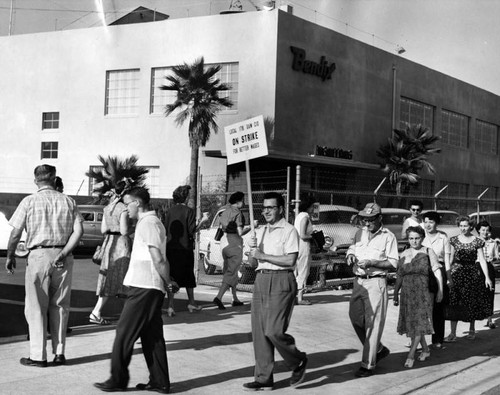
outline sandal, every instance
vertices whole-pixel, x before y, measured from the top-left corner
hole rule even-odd
[[[457,340],[457,339],[455,334],[451,334],[447,336],[444,340],[444,342],[450,343],[452,342],[456,342]]]
[[[89,317],[89,322],[94,324],[101,325],[108,325],[112,324],[107,320],[101,317],[98,317],[92,313],[91,313]]]

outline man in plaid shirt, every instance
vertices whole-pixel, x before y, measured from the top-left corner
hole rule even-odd
[[[47,335],[47,310],[50,310],[49,320],[55,365],[62,365],[66,362],[64,354],[66,331],[69,314],[73,258],[71,252],[78,243],[83,233],[82,218],[73,199],[53,189],[57,168],[49,165],[39,165],[34,170],[35,182],[39,189],[37,193],[24,197],[9,222],[13,229],[9,240],[6,263],[6,269],[9,274],[13,274],[16,267],[15,251],[24,228],[27,233],[26,245],[30,252],[26,268],[25,287],[26,292],[25,307],[25,315],[29,326],[30,346],[30,358],[21,358],[20,363],[25,366],[40,367],[47,367],[46,339]]]

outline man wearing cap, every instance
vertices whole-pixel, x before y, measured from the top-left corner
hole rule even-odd
[[[38,187],[37,193],[24,197],[9,222],[13,229],[9,240],[6,264],[6,269],[9,274],[13,274],[16,267],[15,250],[24,228],[27,233],[26,245],[30,252],[26,269],[25,280],[26,299],[25,304],[25,315],[29,326],[30,348],[30,358],[21,358],[20,364],[32,367],[47,367],[46,341],[47,335],[47,312],[50,311],[49,320],[55,366],[67,362],[64,355],[67,325],[69,314],[73,259],[71,252],[78,243],[83,233],[82,218],[73,199],[55,190],[54,186],[56,174],[56,167],[48,165],[39,165],[34,170],[35,182]]]
[[[352,266],[355,277],[349,311],[350,320],[363,346],[361,366],[354,374],[358,377],[367,377],[372,375],[377,362],[389,355],[389,349],[381,344],[381,340],[387,312],[388,298],[386,279],[387,271],[398,266],[398,246],[396,238],[392,232],[382,226],[381,207],[375,203],[368,203],[358,215],[364,227],[356,233],[353,245],[347,250],[347,263]]]

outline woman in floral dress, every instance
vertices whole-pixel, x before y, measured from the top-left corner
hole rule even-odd
[[[127,293],[126,289],[123,285],[123,281],[129,265],[132,245],[131,241],[128,235],[129,231],[128,222],[129,218],[126,206],[121,201],[120,196],[116,196],[113,201],[104,208],[104,214],[101,226],[101,231],[105,236],[102,247],[104,250],[98,278],[97,289],[96,293],[98,297],[98,301],[89,317],[89,322],[101,325],[106,325],[110,323],[101,316],[102,308],[110,297],[122,296]]]
[[[472,234],[473,220],[465,216],[460,216],[457,221],[461,234],[449,239],[452,247],[451,259],[452,263],[451,270],[449,304],[446,309],[445,318],[451,321],[451,333],[444,341],[449,342],[456,342],[456,330],[458,321],[470,322],[469,331],[467,338],[471,340],[475,339],[475,321],[487,319],[492,313],[485,288],[492,290],[493,286],[489,275],[483,251],[484,241]],[[477,260],[479,262],[483,277],[476,265]]]
[[[397,330],[400,335],[406,334],[412,341],[404,367],[410,368],[413,366],[417,345],[422,344],[422,352],[417,359],[422,362],[430,356],[430,351],[425,339],[425,335],[433,334],[432,315],[432,310],[434,295],[429,290],[429,277],[431,269],[438,282],[438,289],[435,300],[441,301],[443,289],[442,277],[437,257],[433,249],[421,246],[425,236],[424,230],[419,226],[407,228],[407,236],[410,248],[404,251],[401,255],[397,271],[397,279],[394,291],[394,306],[399,304],[399,292],[401,288],[401,302]]]

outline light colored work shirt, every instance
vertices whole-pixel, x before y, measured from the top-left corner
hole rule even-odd
[[[445,263],[445,254],[451,254],[451,246],[448,239],[447,234],[443,232],[438,230],[434,235],[427,234],[422,243],[423,246],[427,247],[432,249],[436,255],[440,263]]]
[[[64,246],[73,232],[75,220],[76,219],[82,222],[83,220],[78,210],[76,202],[71,198],[47,186],[41,188],[34,194],[28,196],[23,199],[17,208],[9,222],[11,226],[17,229],[26,229],[27,234],[26,245],[28,249],[38,246]]]
[[[419,226],[423,228],[424,226],[423,222],[419,220],[414,219],[413,217],[408,217],[410,218],[405,219],[402,226],[401,237],[402,239],[406,239],[407,238],[406,231],[409,227],[417,227]]]
[[[135,235],[131,255],[129,267],[123,282],[124,285],[147,289],[156,289],[166,293],[164,282],[154,265],[149,248],[151,246],[159,249],[166,262],[165,250],[166,252],[166,231],[164,226],[154,211],[148,211],[140,216],[139,220],[136,226]]]
[[[399,257],[397,240],[393,233],[386,228],[382,227],[376,231],[378,232],[372,233],[366,228],[361,229],[356,233],[354,243],[349,248],[346,255],[352,254],[360,261],[364,260],[387,261],[396,269]],[[387,273],[387,270],[375,267],[370,267],[365,270],[354,264],[353,273],[360,276],[369,275],[382,275]]]
[[[269,224],[256,230],[257,244],[259,250],[266,254],[277,256],[282,256],[294,253],[298,253],[299,247],[299,238],[296,229],[283,218],[272,225]],[[278,266],[268,262],[258,260],[258,265],[256,270],[266,269],[269,270],[289,270],[295,268],[295,264],[289,268]]]

